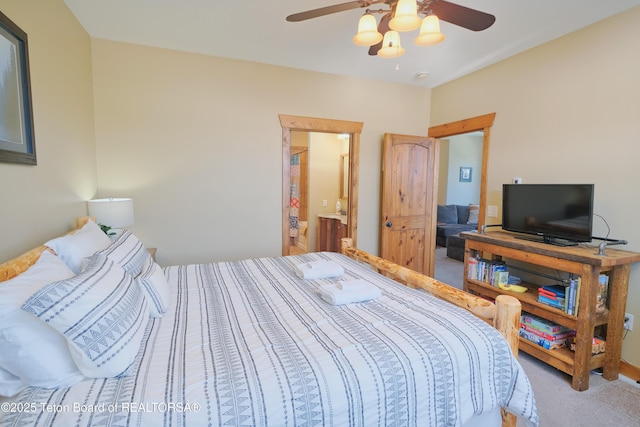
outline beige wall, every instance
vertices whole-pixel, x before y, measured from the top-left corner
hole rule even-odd
[[[308,250],[317,251],[318,219],[318,213],[335,213],[336,203],[339,197],[339,177],[340,155],[342,151],[342,141],[338,140],[335,134],[331,134],[312,132],[309,136],[310,145],[309,150],[309,164],[310,168],[309,179],[309,232],[308,237],[309,243]],[[327,200],[327,205],[323,207],[323,200]]]
[[[379,179],[381,140],[384,132],[427,135],[431,91],[410,86],[381,83],[194,54],[93,39],[92,43],[99,196],[131,196],[135,199],[136,223],[131,229],[150,246],[158,246],[158,261],[164,265],[261,256],[281,255],[281,157],[282,135],[278,113],[364,122],[360,152],[359,247],[377,253],[379,205]],[[390,114],[386,105],[403,106],[396,114]]]
[[[445,204],[457,204],[461,205],[474,204],[478,204],[480,200],[480,175],[482,163],[483,136],[474,133],[457,135],[449,138],[448,143],[441,145],[440,166],[440,170],[444,169],[444,173],[440,173],[440,179],[444,178],[447,182],[446,187],[446,193],[444,196]],[[471,182],[460,182],[460,167],[472,167]],[[446,157],[447,163],[443,163],[445,159],[444,160],[442,150],[447,149]]]
[[[640,40],[640,7],[629,11],[432,90],[431,124],[436,125],[492,112],[497,113],[491,136],[488,174],[489,204],[501,205],[501,184],[511,182],[513,177],[522,177],[525,183],[595,183],[595,213],[605,218],[611,229],[611,237],[629,240],[628,250],[640,251],[640,229],[636,212],[640,211],[640,199],[638,191],[638,160],[640,156],[640,51],[635,41]],[[627,311],[640,318],[640,263],[632,266]],[[636,365],[640,365],[640,327],[636,326],[624,339],[623,358]],[[602,219],[597,216],[594,220],[594,236],[605,236],[607,230]]]
[[[61,0],[0,0],[0,10],[28,34],[29,53],[36,150],[38,166],[0,163],[0,253],[0,260],[4,261],[40,244],[49,239],[70,229],[77,215],[86,215],[86,200],[92,197],[96,190],[96,158],[94,137],[91,56],[89,37]]]

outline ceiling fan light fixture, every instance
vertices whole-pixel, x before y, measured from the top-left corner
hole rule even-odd
[[[401,56],[405,54],[405,49],[401,47],[399,32],[391,30],[385,33],[384,35],[382,47],[378,50],[377,55],[386,58],[396,58]]]
[[[372,14],[366,13],[360,19],[358,25],[358,33],[353,38],[354,45],[363,46],[370,46],[379,43],[383,38],[382,34],[377,29],[377,22],[375,18]]]
[[[439,18],[435,15],[427,15],[422,21],[419,35],[414,39],[414,44],[418,46],[429,46],[437,44],[443,41],[446,37],[440,31]]]
[[[389,22],[389,26],[392,30],[399,31],[411,31],[419,28],[421,24],[421,20],[417,13],[417,4],[416,0],[399,0],[397,4],[394,16]]]

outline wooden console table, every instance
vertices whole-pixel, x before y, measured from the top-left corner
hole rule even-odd
[[[582,246],[562,247],[519,239],[512,232],[497,231],[484,234],[473,232],[460,233],[465,239],[464,290],[482,296],[493,298],[501,294],[512,295],[520,300],[523,311],[575,330],[576,334],[575,353],[567,348],[548,350],[525,339],[520,338],[520,349],[572,376],[572,388],[581,391],[588,389],[590,371],[597,368],[603,368],[603,378],[610,380],[618,378],[622,344],[623,329],[629,278],[631,264],[640,261],[640,253],[614,249],[607,246],[604,256],[597,255],[597,248]],[[520,283],[530,288],[527,292],[519,293],[506,291],[481,281],[470,279],[468,275],[468,262],[470,257],[481,257],[494,260],[511,260],[573,274],[582,277],[579,295],[580,304],[577,317],[537,301],[539,284]],[[608,312],[598,316],[595,311],[599,276],[602,272],[609,276]],[[601,327],[605,332],[606,350],[604,354],[591,355],[595,327]]]

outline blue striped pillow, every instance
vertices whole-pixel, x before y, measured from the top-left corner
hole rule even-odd
[[[96,253],[104,255],[111,259],[119,265],[132,276],[135,277],[140,274],[143,268],[148,261],[153,259],[142,242],[132,233],[128,230],[124,230],[118,238],[108,247]]]
[[[88,377],[99,378],[126,375],[134,362],[142,341],[149,318],[149,308],[140,288],[133,278],[121,267],[104,255],[95,255],[81,274],[68,279],[51,283],[33,294],[20,308],[34,315],[54,328],[66,338],[72,357],[81,372]]]
[[[149,259],[140,275],[135,278],[141,287],[149,304],[150,314],[153,317],[161,317],[166,311],[168,303],[169,293],[169,286],[163,271],[159,265],[151,259]]]

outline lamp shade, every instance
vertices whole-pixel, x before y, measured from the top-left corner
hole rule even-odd
[[[378,32],[377,27],[377,22],[374,16],[368,13],[362,16],[359,21],[358,29],[358,33],[353,37],[354,44],[361,46],[369,46],[374,45],[378,43],[382,40],[382,34]]]
[[[394,16],[389,22],[389,27],[396,31],[411,31],[419,28],[421,24],[421,20],[417,14],[417,4],[416,0],[398,0]]]
[[[400,42],[400,37],[398,32],[391,30],[385,33],[383,40],[383,44],[381,49],[377,53],[377,55],[387,58],[396,58],[403,55],[405,53],[405,49],[401,47]]]
[[[434,45],[443,41],[445,37],[440,31],[439,18],[435,15],[428,15],[423,19],[419,35],[414,39],[414,44],[420,46],[427,46]]]
[[[130,198],[106,198],[104,199],[94,199],[88,201],[88,211],[89,215],[96,218],[96,222],[116,229],[134,225],[134,211],[133,200]]]

